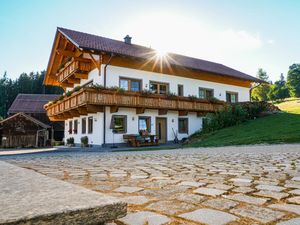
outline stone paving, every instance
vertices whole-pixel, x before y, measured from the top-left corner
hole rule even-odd
[[[16,165],[34,170],[43,174],[76,184],[98,192],[104,193],[124,199],[129,204],[127,216],[117,221],[111,221],[110,225],[151,225],[170,224],[174,225],[185,224],[210,224],[214,225],[259,224],[300,224],[300,144],[288,145],[252,146],[190,149],[155,151],[133,152],[97,153],[93,152],[77,153],[72,152],[63,154],[55,153],[31,155],[17,157],[0,158]]]

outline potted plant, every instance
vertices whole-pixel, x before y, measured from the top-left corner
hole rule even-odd
[[[82,138],[81,136],[81,147],[89,147],[88,142],[88,137],[87,136],[83,136]]]
[[[67,145],[70,147],[74,147],[75,146],[74,139],[75,138],[71,137],[66,140],[67,141]]]

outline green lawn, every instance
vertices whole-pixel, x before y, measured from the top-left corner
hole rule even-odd
[[[277,105],[284,113],[268,116],[249,121],[239,125],[223,129],[209,134],[201,135],[196,136],[192,138],[191,143],[186,146],[189,147],[198,147],[217,146],[240,145],[254,144],[267,143],[291,143],[300,142],[300,99],[287,99],[287,100]]]

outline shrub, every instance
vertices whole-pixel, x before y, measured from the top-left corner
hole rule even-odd
[[[169,91],[166,95],[168,99],[169,98],[172,99],[177,97],[176,93],[170,92]]]
[[[274,108],[272,104],[265,102],[245,102],[241,103],[238,103],[226,105],[224,109],[220,111],[214,113],[208,114],[206,118],[204,118],[203,123],[203,128],[201,133],[207,133],[227,127],[236,125],[250,119],[254,119],[259,116],[262,112],[267,111],[273,111]]]
[[[81,136],[81,143],[82,147],[88,147],[88,137],[87,136],[83,136],[82,138]]]
[[[218,98],[214,97],[208,97],[207,100],[211,103],[217,103],[221,102]]]
[[[191,100],[197,100],[199,98],[195,95],[188,95],[188,98]]]
[[[97,90],[103,90],[106,88],[102,85],[98,84],[92,84],[90,87]]]
[[[144,89],[141,91],[141,94],[144,96],[148,96],[154,93],[150,90]]]
[[[71,137],[66,140],[68,145],[72,146],[73,144],[74,146],[74,139],[75,138]]]
[[[73,92],[76,92],[80,90],[81,88],[81,86],[76,86],[73,90]]]

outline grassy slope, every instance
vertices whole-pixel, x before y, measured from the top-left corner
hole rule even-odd
[[[203,136],[194,137],[191,142],[188,146],[194,147],[201,146],[215,146],[238,145],[254,144],[265,143],[287,143],[300,142],[300,99],[289,99],[286,101],[279,104],[278,103],[278,107],[286,113],[277,114],[256,119],[236,126],[223,129],[207,135]]]

